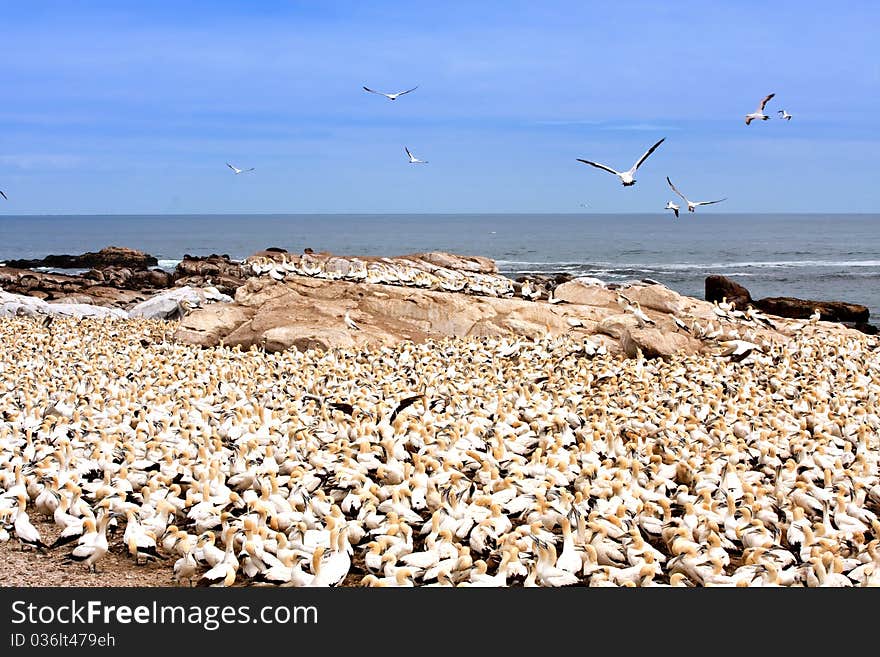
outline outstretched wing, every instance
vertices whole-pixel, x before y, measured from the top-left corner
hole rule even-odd
[[[237,168],[230,164],[231,163],[226,162],[226,164],[231,170],[236,171],[237,171]]]
[[[667,175],[666,179],[668,184],[672,190],[686,202],[689,203],[688,199],[677,189],[671,181],[669,177]]]
[[[408,147],[405,146],[405,150],[410,160],[416,159],[412,156],[412,155],[410,151],[409,152]]]
[[[632,171],[637,170],[642,163],[665,141],[665,138],[662,138],[646,151],[636,163],[633,167]]]
[[[380,95],[385,95],[380,92],[373,90],[365,86],[363,86],[363,89],[368,92]]]
[[[759,111],[763,111],[767,102],[775,96],[775,93],[768,94],[761,102],[759,107]]]
[[[578,161],[592,166],[606,171],[615,175],[619,175],[619,172],[605,165],[598,163],[590,161],[584,159],[576,158]]]
[[[413,91],[417,89],[418,85],[414,87],[405,91],[400,92],[395,95],[398,96],[398,97],[404,95]]]
[[[6,200],[8,200],[8,198],[5,193],[1,190],[0,191],[0,196],[1,196]]]
[[[719,203],[725,200],[727,200],[726,197],[721,199],[709,201],[702,201],[694,202],[693,205],[698,206],[708,205],[713,204]]]
[[[256,169],[252,167],[251,168],[245,169],[242,171],[247,172],[254,171]]]

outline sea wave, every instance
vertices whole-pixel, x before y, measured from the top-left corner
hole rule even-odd
[[[722,263],[614,263],[606,261],[583,262],[563,261],[547,261],[543,262],[531,261],[495,260],[500,269],[515,269],[519,270],[523,267],[541,267],[541,271],[547,271],[547,268],[585,268],[602,267],[616,270],[653,271],[701,270],[712,269],[761,268],[771,269],[778,268],[800,268],[815,267],[819,268],[874,267],[880,267],[880,260],[800,260],[778,261],[742,261]]]
[[[163,259],[159,259],[158,262],[158,267],[165,270],[173,271],[176,267],[182,260]]]

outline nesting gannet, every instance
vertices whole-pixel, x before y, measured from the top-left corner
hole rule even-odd
[[[105,556],[109,549],[109,545],[106,535],[107,528],[112,516],[103,510],[95,521],[94,517],[86,517],[84,521],[84,533],[80,538],[77,545],[68,556],[66,560],[78,561],[86,565],[90,571],[95,572],[97,567],[97,562]]]
[[[750,124],[752,120],[768,120],[770,117],[763,113],[767,102],[775,96],[775,93],[772,93],[763,98],[755,112],[745,115],[745,121],[746,125]]]
[[[364,90],[371,93],[384,96],[390,100],[395,100],[402,95],[407,94],[413,91],[419,87],[417,86],[412,88],[401,92],[393,93],[386,93],[373,90],[363,85]]]
[[[668,176],[666,178],[667,182],[671,189],[685,201],[689,212],[695,212],[695,208],[699,206],[715,204],[726,200],[726,197],[721,199],[709,201],[690,201],[675,187]]]
[[[720,341],[719,343],[724,349],[717,355],[724,356],[730,356],[732,360],[741,360],[746,357],[754,350],[761,350],[761,346],[755,343],[745,340],[736,339],[734,340]]]
[[[405,151],[409,159],[409,163],[414,164],[425,163],[429,162],[424,160],[419,159],[412,155],[408,148],[405,145]]]
[[[636,171],[639,167],[663,142],[666,138],[663,138],[650,147],[629,170],[623,172],[619,172],[605,165],[591,161],[579,158],[576,160],[581,162],[606,171],[615,175],[619,178],[624,186],[631,186],[635,184],[636,180],[634,177]]]
[[[677,218],[679,217],[680,205],[675,204],[671,201],[667,201],[667,203],[664,209],[672,210],[675,217]]]
[[[783,109],[782,110],[778,110],[777,112],[780,116],[781,119],[787,120],[791,121],[792,115]]]
[[[237,175],[243,173],[244,173],[256,170],[252,166],[251,168],[243,169],[238,168],[227,162],[226,161],[226,165]]]
[[[18,507],[13,524],[13,529],[23,548],[26,545],[43,549],[49,548],[43,542],[39,532],[31,522],[26,510],[26,497],[20,494],[17,499],[18,503]]]

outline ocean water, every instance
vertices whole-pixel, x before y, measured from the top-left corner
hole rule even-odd
[[[726,214],[705,212],[673,219],[671,214],[601,214],[313,215],[0,216],[0,260],[43,257],[48,254],[76,254],[112,245],[141,249],[158,257],[161,266],[171,269],[185,254],[200,255],[215,253],[241,258],[272,245],[299,254],[305,247],[349,255],[397,255],[432,250],[481,255],[495,259],[504,274],[568,272],[573,275],[593,276],[609,282],[640,278],[653,278],[684,294],[703,298],[705,276],[720,273],[745,285],[754,296],[791,296],[820,300],[842,300],[868,305],[875,320],[880,313],[880,214],[843,215],[809,214]]]

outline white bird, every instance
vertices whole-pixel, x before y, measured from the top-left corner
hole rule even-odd
[[[194,577],[198,571],[198,564],[193,554],[194,550],[189,550],[180,558],[174,563],[173,570],[173,580],[179,583],[184,578],[192,586]]]
[[[780,118],[786,120],[791,120],[792,116],[791,114],[787,112],[783,109],[784,110],[778,110],[777,114],[780,114]]]
[[[15,533],[22,546],[28,545],[45,549],[48,547],[42,541],[39,531],[32,524],[26,510],[26,498],[22,495],[18,495],[18,510],[13,525]]]
[[[663,138],[650,147],[628,171],[619,172],[605,165],[580,158],[577,158],[577,161],[581,162],[606,171],[619,177],[624,186],[631,186],[635,184],[636,180],[634,177],[636,171],[639,167],[663,142],[666,138]]]
[[[813,313],[809,318],[809,324],[816,324],[821,318],[821,314],[820,309],[816,306]]]
[[[771,93],[764,98],[755,112],[745,115],[745,121],[746,125],[750,124],[752,120],[768,120],[770,117],[764,114],[764,109],[768,101],[774,97],[776,93]]]
[[[744,357],[756,349],[761,350],[761,346],[752,342],[744,340],[734,339],[735,340],[720,341],[719,344],[724,347],[723,351],[718,355],[735,357],[740,356]]]
[[[83,536],[79,539],[78,544],[68,556],[67,559],[82,562],[92,572],[96,572],[96,564],[109,550],[108,541],[106,535],[107,526],[111,518],[110,513],[101,513],[96,521],[91,517],[87,517],[84,521],[85,530]]]
[[[409,158],[409,163],[414,164],[424,163],[428,163],[428,161],[426,161],[419,159],[412,155],[412,154],[406,146],[405,145],[405,150],[407,155]]]
[[[679,214],[680,206],[675,204],[671,201],[667,201],[667,203],[664,209],[671,210],[673,211],[675,217],[678,218]]]
[[[237,175],[245,172],[249,172],[255,170],[253,167],[246,169],[242,169],[238,168],[227,162],[227,166]]]
[[[715,204],[726,200],[726,197],[721,199],[709,201],[690,201],[675,187],[667,175],[666,179],[671,189],[687,203],[687,208],[689,212],[695,212],[695,208],[699,206]]]
[[[639,326],[643,327],[646,325],[653,325],[657,323],[649,317],[641,308],[639,302],[635,302],[634,305],[628,305],[625,310],[635,316],[639,322]]]
[[[384,96],[390,100],[395,100],[399,97],[403,95],[411,92],[418,88],[418,86],[412,88],[407,90],[395,93],[390,94],[373,90],[363,85],[363,89],[368,92]]]
[[[360,330],[360,328],[353,320],[350,315],[350,314],[347,310],[344,316],[344,321],[347,327],[353,330]]]

